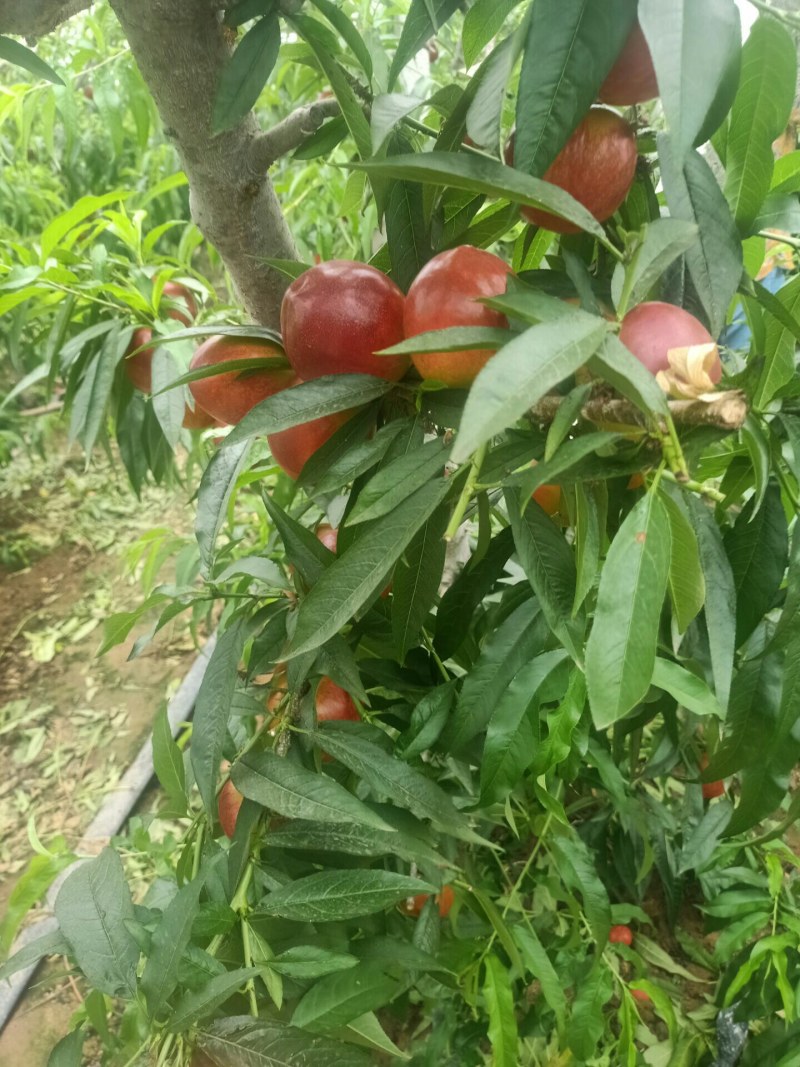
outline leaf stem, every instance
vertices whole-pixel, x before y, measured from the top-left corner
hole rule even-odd
[[[692,479],[686,480],[680,479],[670,470],[664,469],[661,473],[663,477],[684,489],[709,498],[718,503],[723,503],[726,499],[725,495],[715,488],[705,483],[702,483]]]
[[[467,479],[444,536],[445,542],[450,542],[454,537],[463,519],[468,505],[473,495],[478,478],[488,447],[487,441],[476,450],[473,455]]]

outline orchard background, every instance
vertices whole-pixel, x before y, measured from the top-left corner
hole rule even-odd
[[[798,5],[750,0],[420,0],[382,4],[307,0],[109,0],[0,1],[0,314],[0,475],[5,653],[0,721],[15,798],[5,822],[3,955],[57,879],[56,932],[33,940],[0,967],[0,978],[46,958],[42,989],[70,997],[49,1059],[31,1035],[1,1050],[9,1064],[314,1065],[776,1065],[800,1064],[800,930],[797,760],[800,755],[800,435],[797,93]],[[89,859],[73,850],[139,729],[151,733],[158,785],[119,836]],[[71,672],[104,679],[110,692],[139,669],[140,698],[108,716],[75,706],[62,666],[72,644]],[[212,632],[217,639],[190,721],[171,737],[163,697]],[[23,579],[56,555],[50,580],[64,583],[60,621],[36,629],[37,593]],[[85,563],[87,549],[94,599],[70,597]],[[55,812],[44,805],[50,779],[64,798]],[[78,725],[97,723],[88,747]]]

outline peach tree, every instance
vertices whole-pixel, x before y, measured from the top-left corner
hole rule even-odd
[[[206,431],[209,459],[197,486],[198,581],[157,589],[137,611],[109,619],[107,648],[152,614],[155,629],[214,599],[220,621],[185,751],[159,716],[153,749],[174,847],[162,849],[155,820],[71,871],[55,899],[59,933],[30,943],[3,971],[54,953],[66,954],[98,996],[84,1022],[59,1044],[59,1063],[79,1063],[84,1032],[108,1012],[119,1017],[104,1052],[111,1063],[358,1064],[735,1064],[793,1063],[799,1033],[800,934],[794,854],[781,838],[799,811],[790,779],[798,754],[800,403],[795,351],[800,332],[800,283],[786,263],[772,269],[771,242],[797,247],[800,153],[786,139],[796,88],[795,12],[764,3],[745,43],[734,0],[475,0],[417,0],[373,27],[365,8],[330,2],[110,0],[188,176],[193,217],[226,266],[251,325],[206,321],[131,345],[133,323],[63,322],[72,423],[87,446],[114,432],[139,477],[178,441],[188,395],[209,405],[244,392],[248,401],[230,431]],[[368,270],[349,262],[302,262],[268,172],[289,151],[321,156],[346,147],[350,215],[373,210],[378,224]],[[253,108],[282,55],[320,76],[331,91],[262,130]],[[25,10],[0,0],[0,31],[35,36],[83,5],[41,0]],[[132,897],[121,856],[131,849],[157,854],[160,877],[144,897]],[[170,346],[212,333],[228,356],[181,365]],[[124,365],[152,344],[152,398],[133,390]],[[411,79],[406,68],[426,47],[451,61],[447,77]],[[7,37],[5,57],[33,66],[37,58]]]

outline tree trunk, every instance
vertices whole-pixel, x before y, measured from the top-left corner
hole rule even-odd
[[[215,7],[207,0],[110,0],[170,137],[174,139],[189,182],[192,217],[204,235],[220,251],[248,315],[263,325],[278,326],[281,297],[288,281],[262,261],[269,257],[295,259],[298,255],[267,173],[255,169],[253,147],[260,133],[255,117],[251,113],[235,128],[212,137],[211,131],[212,109],[220,73],[232,50]]]

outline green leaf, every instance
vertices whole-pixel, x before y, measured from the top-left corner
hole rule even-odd
[[[153,395],[152,403],[154,411],[165,438],[172,448],[176,446],[180,438],[185,408],[185,402],[182,390],[170,388],[171,382],[179,376],[179,368],[176,360],[166,348],[159,346],[154,349],[151,366]]]
[[[560,482],[562,476],[587,456],[594,454],[601,448],[609,446],[622,439],[622,435],[600,431],[581,435],[566,441],[551,458],[537,464],[522,476],[519,496],[524,501],[528,501],[536,489],[543,485]],[[532,506],[526,503],[525,511]]]
[[[187,806],[185,787],[185,772],[182,751],[173,737],[166,707],[162,706],[156,715],[152,735],[153,764],[156,775],[170,802],[170,808],[182,814],[186,814]]]
[[[411,420],[395,419],[379,429],[370,439],[352,445],[338,457],[334,459],[323,473],[309,480],[317,494],[329,492],[350,483],[379,463],[386,454],[395,439],[403,432],[408,430]],[[306,470],[313,471],[315,456],[307,464],[298,482],[303,485]],[[358,416],[354,416],[346,425],[357,422]]]
[[[370,785],[375,792],[391,799],[394,805],[408,810],[420,819],[428,819],[453,835],[469,841],[481,841],[470,829],[466,817],[456,809],[451,798],[438,783],[404,762],[389,755],[376,745],[346,728],[351,724],[329,723],[324,724],[313,737],[321,748]]]
[[[562,982],[557,973],[534,928],[517,923],[513,928],[513,936],[521,954],[528,973],[540,982],[544,999],[555,1014],[559,1029],[563,1028],[567,1004]]]
[[[426,223],[422,191],[418,184],[400,181],[391,183],[385,210],[385,228],[392,266],[391,276],[404,292],[432,255],[430,237]]]
[[[450,718],[442,736],[441,747],[448,752],[457,752],[484,730],[502,694],[518,671],[535,655],[543,651],[547,631],[539,605],[533,599],[522,604],[497,628],[489,632],[480,655],[464,681],[455,712]]]
[[[800,314],[800,278],[793,278],[775,294],[768,294],[771,299],[766,305],[768,313],[766,329],[766,341],[764,349],[764,365],[753,400],[754,406],[760,411],[769,403],[780,389],[792,381],[795,373],[795,354],[798,336],[798,324],[797,319]],[[760,286],[755,290],[760,303],[766,299],[766,292],[758,293],[764,288]],[[787,327],[785,317],[789,318],[792,328]],[[779,320],[776,313],[784,313]]]
[[[447,659],[457,650],[468,633],[474,614],[486,595],[490,592],[501,575],[513,550],[513,534],[508,526],[492,539],[484,557],[478,563],[467,566],[445,593],[439,605],[436,617],[435,649],[442,659]]]
[[[588,0],[537,0],[532,10],[521,68],[517,98],[514,155],[515,166],[523,172],[541,176],[556,157],[597,96],[598,91],[628,36],[636,15],[636,4],[630,0],[606,0],[601,5]]]
[[[465,14],[462,31],[462,46],[466,68],[473,65],[489,42],[504,26],[506,18],[521,0],[477,0]]]
[[[298,945],[290,948],[269,960],[269,966],[280,973],[293,978],[316,978],[351,968],[358,963],[358,957],[345,953],[341,953],[319,946],[310,946]]]
[[[189,943],[193,924],[199,908],[199,897],[203,884],[203,878],[196,878],[179,890],[167,906],[153,932],[150,951],[142,976],[140,986],[146,1000],[149,1017],[156,1020],[164,1009],[179,980],[179,967],[183,954]]]
[[[339,33],[345,41],[358,61],[368,80],[371,81],[373,72],[373,63],[369,50],[357,28],[346,13],[329,0],[311,0],[315,7],[323,14]]]
[[[426,43],[448,20],[458,8],[458,0],[412,0],[403,24],[399,41],[391,65],[387,88],[392,89],[404,67]]]
[[[794,101],[797,62],[794,42],[785,28],[776,19],[761,16],[755,23],[743,48],[741,78],[731,113],[727,136],[725,193],[740,231],[748,232],[769,191],[774,165],[772,143],[785,129]]]
[[[288,656],[293,657],[318,648],[341,629],[351,618],[385,583],[387,573],[419,530],[450,493],[458,490],[461,480],[457,478],[436,480],[424,486],[407,498],[403,507],[384,516],[371,525],[322,575],[302,603]]]
[[[559,649],[539,655],[517,673],[496,704],[487,727],[486,739],[480,764],[480,781],[481,785],[480,804],[484,806],[502,801],[517,784],[523,773],[533,760],[538,732],[533,726],[532,715],[538,715],[538,690],[548,677],[566,659],[566,650]]]
[[[511,980],[508,970],[494,953],[490,953],[484,960],[484,971],[483,994],[489,1021],[488,1037],[492,1048],[492,1067],[518,1067],[518,1037]]]
[[[469,350],[499,349],[513,337],[508,330],[503,328],[481,327],[460,327],[456,326],[417,334],[375,354],[386,355],[413,354],[433,352],[458,352]]]
[[[700,716],[712,715],[723,719],[724,714],[716,698],[704,681],[675,662],[658,657],[655,662],[652,679],[652,685],[665,690],[677,700],[678,704]]]
[[[389,832],[374,829],[350,822],[346,824],[314,823],[297,819],[290,823],[285,823],[270,830],[270,842],[276,847],[309,851],[330,851],[362,856],[398,855],[412,862],[426,862],[435,866],[446,866],[448,861],[418,837],[398,830]]]
[[[770,675],[759,688],[759,696],[766,696],[762,703],[753,703],[753,711],[760,720],[751,734],[756,746],[747,753],[747,761],[739,774],[740,790],[739,802],[726,829],[726,836],[738,834],[749,829],[780,807],[789,787],[791,774],[800,753],[800,640],[796,633],[786,652],[779,704],[775,701],[777,679]],[[737,725],[731,724],[732,743],[736,736]]]
[[[661,173],[671,217],[697,227],[698,239],[686,248],[685,261],[695,290],[707,317],[712,335],[718,336],[725,325],[729,305],[740,282],[743,266],[742,246],[736,226],[727,202],[709,165],[699,152],[691,151],[683,158],[682,166],[669,138],[660,134],[658,144]]]
[[[376,519],[401,506],[406,499],[432,479],[443,474],[446,461],[447,447],[442,439],[436,438],[386,464],[371,478],[359,493],[355,505],[348,515],[348,526]]]
[[[65,85],[63,80],[50,66],[24,45],[4,35],[0,35],[0,59],[27,71],[36,77],[60,85]]]
[[[627,268],[630,272],[628,310],[644,300],[662,278],[665,271],[677,257],[687,251],[697,240],[699,230],[694,221],[676,217],[677,213],[673,208],[672,217],[656,219],[645,224],[635,258]],[[619,263],[615,269],[612,281],[612,297],[615,305],[619,305],[627,272],[624,264]]]
[[[341,1027],[363,1014],[377,1009],[389,1003],[400,990],[400,983],[384,974],[381,966],[373,963],[366,963],[318,980],[298,1003],[291,1020],[292,1025],[314,1032],[320,1033]]]
[[[547,434],[544,457],[544,463],[549,462],[562,445],[580,416],[582,409],[592,390],[591,382],[576,386],[563,400],[558,408]]]
[[[704,609],[716,695],[723,709],[727,708],[734,662],[736,613],[736,591],[733,574],[725,552],[722,536],[713,513],[704,501],[690,495],[687,503],[690,520],[696,533],[701,563],[705,579],[706,598]]]
[[[671,541],[669,577],[669,590],[679,634],[683,634],[702,608],[705,601],[706,591],[698,544],[694,529],[686,515],[680,502],[665,492],[661,498],[669,519]]]
[[[390,832],[393,828],[337,782],[326,775],[312,772],[267,750],[247,753],[233,765],[231,776],[234,784],[245,797],[255,801],[267,809],[292,819],[304,819],[324,823],[350,823]]]
[[[586,1062],[593,1058],[605,1029],[604,1008],[613,995],[614,991],[610,970],[598,961],[587,974],[583,974],[577,984],[577,996],[573,1004],[569,1025],[569,1047],[580,1062]]]
[[[270,1020],[242,1016],[222,1018],[199,1030],[198,1037],[199,1046],[229,1067],[332,1067],[371,1067],[375,1058],[353,1045],[306,1033],[296,1028]]]
[[[250,442],[245,441],[233,449],[219,449],[212,457],[203,473],[199,487],[195,531],[200,551],[203,575],[208,575],[212,566],[217,538],[227,515],[228,505],[246,461]]]
[[[647,494],[629,513],[611,544],[601,576],[594,621],[586,650],[586,674],[592,716],[597,729],[605,729],[628,713],[645,695],[651,683],[661,611],[668,580],[670,557],[670,529],[668,516],[661,500],[653,494]]]
[[[312,531],[303,526],[281,509],[269,492],[263,492],[262,497],[267,512],[284,544],[288,561],[296,568],[303,579],[309,585],[313,585],[328,567],[332,565],[335,556],[327,547],[320,542]]]
[[[132,327],[113,328],[103,343],[101,349],[85,369],[83,378],[73,401],[69,435],[69,441],[80,440],[87,454],[93,449],[107,416],[107,409],[117,366],[127,350],[132,333]]]
[[[765,494],[763,506],[757,511],[755,498],[751,498],[745,505],[732,528],[724,536],[724,545],[733,575],[736,594],[736,647],[740,646],[751,634],[774,602],[788,562],[788,532],[779,489],[771,485]]]
[[[464,94],[464,101],[469,104],[466,116],[466,131],[476,144],[489,146],[494,149],[498,145],[504,108],[507,97],[507,87],[525,42],[527,16],[521,25],[510,35],[498,44],[477,70]],[[452,142],[454,131],[445,127],[436,147],[448,147],[448,142]]]
[[[608,335],[601,346],[588,361],[588,369],[594,374],[602,378],[621,394],[648,416],[655,414],[667,415],[668,411],[666,396],[657,383],[655,378],[622,343],[616,335]]]
[[[414,709],[408,729],[401,737],[397,751],[406,761],[414,758],[433,746],[444,728],[456,697],[456,682],[453,680],[429,690]]]
[[[257,20],[239,42],[233,54],[223,67],[217,88],[212,115],[212,133],[216,134],[234,127],[244,119],[255,105],[277,60],[281,42],[280,24],[277,15],[273,13]]]
[[[134,919],[133,905],[119,855],[111,847],[105,847],[96,859],[83,862],[67,877],[56,898],[54,910],[61,932],[70,944],[71,952],[86,979],[93,987],[110,996],[134,997],[136,987],[136,972],[140,951],[126,924]]]
[[[435,603],[445,562],[446,545],[443,539],[449,520],[449,509],[442,507],[430,518],[415,536],[399,560],[393,573],[391,614],[393,639],[398,662],[403,663],[407,653],[417,641],[428,614]]]
[[[40,263],[45,264],[55,249],[68,233],[81,224],[85,223],[88,218],[109,204],[124,200],[128,193],[117,190],[97,196],[87,195],[81,197],[66,211],[56,216],[43,230],[40,242]],[[84,334],[94,331],[94,336],[109,330],[109,323],[102,323],[89,328]],[[78,343],[83,334],[71,339],[70,344]],[[63,352],[61,357],[67,357],[67,352]],[[117,325],[114,321],[111,326]]]
[[[571,677],[565,696],[557,709],[548,713],[547,720],[547,737],[536,747],[532,764],[532,773],[537,777],[545,774],[568,757],[572,750],[573,736],[583,714],[586,702],[586,687],[585,676],[580,670],[576,670]]]
[[[576,581],[575,557],[558,527],[535,501],[530,501],[521,515],[520,494],[506,490],[506,504],[511,523],[517,555],[550,627],[575,660],[582,660],[584,619],[573,615]]]
[[[296,29],[298,33],[308,44],[328,81],[341,108],[343,116],[361,157],[368,157],[372,154],[371,137],[369,122],[364,113],[364,107],[350,83],[349,76],[331,52],[325,27],[314,19],[301,14],[294,14],[289,21]]]
[[[695,142],[714,103],[729,66],[731,53],[740,46],[741,38],[740,16],[733,0],[671,0],[667,4],[657,0],[639,0],[638,16],[653,58],[663,108],[674,144],[677,159],[681,160]]]
[[[264,915],[304,922],[338,922],[379,912],[407,897],[424,892],[435,892],[435,887],[424,881],[382,870],[330,870],[300,878],[275,890],[262,899],[253,915],[254,920]]]
[[[411,1056],[400,1049],[387,1035],[374,1012],[367,1012],[348,1023],[347,1027],[348,1031],[360,1039],[360,1043],[364,1043],[379,1052],[386,1053],[400,1060],[410,1060]]]
[[[239,664],[247,635],[244,620],[240,617],[225,630],[218,639],[210,658],[195,704],[190,755],[197,785],[206,810],[213,819],[216,815],[216,787],[231,705],[236,686]]]
[[[58,1042],[49,1055],[46,1067],[81,1067],[83,1060],[83,1047],[86,1036],[82,1026],[79,1026]]]
[[[38,937],[28,942],[0,967],[0,981],[4,981],[19,971],[39,962],[42,958],[53,955],[64,955],[68,953],[70,948],[62,933],[58,930],[53,930]]]
[[[474,382],[467,399],[461,424],[453,449],[453,461],[463,462],[483,443],[512,424],[548,392],[586,363],[607,336],[607,323],[587,314],[568,321],[541,323],[530,328],[507,344],[485,365]]]
[[[60,873],[74,862],[75,857],[68,851],[53,852],[33,854],[11,890],[0,926],[0,956],[5,956],[10,949],[17,933],[30,910],[38,903],[43,900],[48,890]],[[64,848],[63,839],[59,839]]]
[[[489,158],[474,154],[433,151],[424,153],[393,156],[384,160],[353,164],[355,168],[383,177],[463,189],[546,210],[566,219],[597,238],[605,247],[609,246],[604,230],[591,213],[567,193],[557,187]]]
[[[595,858],[581,838],[573,831],[559,835],[553,838],[550,845],[555,861],[557,871],[567,886],[581,895],[583,902],[585,915],[599,949],[604,947],[607,941],[611,923],[611,908],[607,892],[597,873]]]
[[[308,382],[304,382],[266,398],[250,410],[225,439],[222,446],[224,450],[254,436],[272,434],[313,420],[323,416],[353,409],[383,396],[393,388],[395,383],[368,375],[341,375],[324,376]]]
[[[260,971],[258,967],[245,967],[214,976],[198,991],[185,994],[180,1000],[171,1014],[167,1024],[168,1031],[172,1033],[180,1033],[185,1031],[197,1021],[211,1014],[226,1001],[250,979],[259,975]]]
[[[724,740],[712,757],[708,766],[701,775],[702,781],[712,781],[728,777],[745,767],[751,767],[766,759],[766,751],[770,742],[770,734],[778,719],[780,706],[783,658],[777,654],[767,654],[756,660],[746,661],[736,675],[731,694]]]
[[[600,509],[598,503],[598,489],[587,487],[579,483],[575,487],[575,541],[576,583],[573,615],[577,613],[594,585],[599,568],[601,536],[600,531]],[[600,492],[606,497],[605,485]]]

